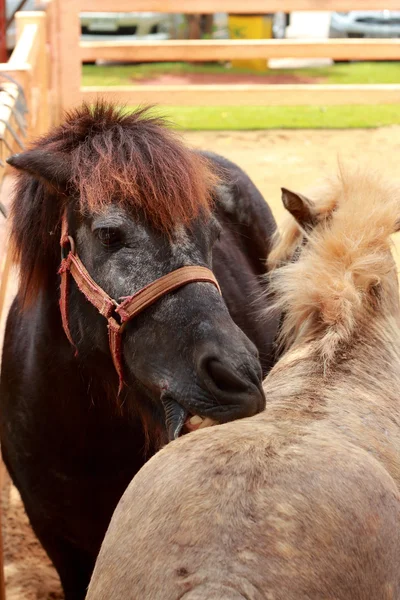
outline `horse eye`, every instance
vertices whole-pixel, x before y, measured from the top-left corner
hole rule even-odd
[[[221,237],[222,229],[221,225],[216,221],[214,224],[213,231],[213,235],[214,241],[219,241]]]
[[[108,228],[101,228],[96,230],[95,232],[98,238],[102,245],[108,248],[121,245],[121,234],[118,229],[114,228],[106,227]]]

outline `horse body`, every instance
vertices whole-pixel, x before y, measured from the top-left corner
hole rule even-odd
[[[285,206],[297,219],[278,243],[271,259],[278,265],[297,258],[274,272],[273,284],[279,308],[285,312],[281,333],[287,351],[263,382],[268,404],[264,412],[251,418],[192,433],[164,448],[137,473],[118,505],[100,552],[86,600],[152,598],[196,600],[239,598],[250,600],[379,600],[400,599],[399,555],[400,551],[400,407],[398,397],[400,381],[400,312],[397,275],[388,237],[398,229],[399,193],[364,174],[358,177],[347,177],[327,189],[331,194],[318,205],[284,191]]]
[[[2,359],[0,429],[3,458],[21,497],[34,530],[59,573],[67,600],[84,599],[96,556],[114,508],[131,478],[166,439],[164,406],[159,399],[168,394],[190,413],[228,420],[260,410],[265,402],[260,389],[260,367],[253,339],[261,354],[264,372],[270,368],[277,320],[271,319],[268,336],[256,333],[257,304],[263,284],[258,277],[263,270],[275,224],[270,210],[248,178],[237,167],[214,155],[206,160],[224,171],[222,187],[212,176],[209,184],[215,199],[212,213],[200,203],[208,175],[202,154],[188,153],[153,119],[142,116],[122,117],[107,107],[98,106],[93,116],[86,108],[72,116],[67,123],[28,152],[13,159],[13,165],[22,170],[14,200],[13,237],[21,268],[21,284],[8,318]],[[233,317],[249,336],[245,336],[233,322],[215,287],[207,283],[190,284],[159,300],[127,326],[123,339],[123,365],[126,384],[118,401],[118,379],[108,348],[106,322],[71,281],[68,294],[69,324],[77,356],[63,329],[59,308],[60,216],[65,210],[79,255],[94,280],[115,298],[131,294],[164,274],[186,265],[212,266]],[[161,229],[144,202],[164,192],[167,204],[159,206],[158,213],[170,220],[171,230]],[[197,196],[200,202],[187,224],[184,213]],[[121,193],[135,177],[141,186],[129,188],[125,198]],[[129,204],[140,192],[146,195],[135,208]],[[93,170],[77,176],[87,164]],[[236,407],[229,399],[237,391]],[[149,169],[147,180],[139,168]],[[124,235],[124,244],[114,237]],[[239,207],[251,218],[239,214]],[[179,185],[183,194],[180,208]],[[87,205],[78,205],[84,196]],[[214,241],[219,228],[220,240]]]
[[[269,207],[259,191],[247,175],[236,165],[225,158],[209,152],[200,153],[211,161],[223,176],[225,183],[218,188],[218,196],[215,208],[215,213],[224,232],[214,250],[213,257],[213,269],[223,289],[223,296],[233,320],[246,334],[258,349],[264,377],[268,373],[277,360],[275,344],[277,329],[277,319],[272,318],[268,319],[266,331],[259,327],[259,316],[264,307],[261,296],[265,290],[265,277],[266,268],[265,257],[269,256],[272,246],[272,239],[275,232],[275,222]]]

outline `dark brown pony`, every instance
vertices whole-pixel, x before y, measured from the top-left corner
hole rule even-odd
[[[272,366],[276,319],[262,333],[257,327],[261,282],[275,224],[270,211],[256,188],[239,168],[218,156],[190,151],[161,121],[144,110],[125,115],[102,103],[92,110],[84,106],[67,117],[65,123],[37,142],[30,150],[11,159],[10,163],[20,171],[12,211],[12,240],[21,275],[19,290],[8,319],[3,355],[0,396],[0,434],[4,458],[36,533],[59,572],[67,600],[83,599],[94,562],[112,512],[128,482],[167,437],[165,424],[169,406],[185,431],[211,420],[223,422],[255,414],[264,408],[259,354],[264,374]],[[125,384],[117,407],[118,378],[112,362],[107,337],[107,322],[71,280],[68,295],[68,323],[77,354],[63,331],[59,306],[60,223],[64,214],[80,259],[94,281],[115,301],[131,295],[155,280],[183,266],[213,267],[224,297],[209,283],[191,283],[163,297],[130,322],[124,332],[122,349]]]

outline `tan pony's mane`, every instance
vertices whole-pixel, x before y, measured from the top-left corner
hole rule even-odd
[[[291,216],[281,236],[276,238],[270,261],[271,268],[282,266],[271,272],[271,289],[276,298],[275,306],[285,314],[281,332],[281,343],[286,347],[296,342],[318,339],[321,356],[327,364],[334,356],[337,348],[344,343],[350,342],[360,327],[367,323],[372,311],[389,309],[398,303],[398,294],[396,270],[390,250],[390,235],[399,229],[400,195],[398,189],[370,172],[342,173],[313,194],[319,222],[309,231],[303,230]],[[298,261],[289,262],[300,243],[303,238],[305,242]]]

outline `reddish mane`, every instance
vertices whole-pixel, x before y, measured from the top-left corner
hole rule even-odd
[[[139,211],[151,226],[169,235],[177,224],[189,225],[198,215],[208,215],[211,209],[213,188],[218,180],[205,158],[185,147],[177,135],[167,128],[164,120],[151,114],[147,107],[126,114],[111,104],[99,103],[93,107],[85,105],[69,113],[62,125],[54,129],[35,143],[31,150],[10,162],[22,171],[18,179],[12,213],[12,238],[21,272],[21,290],[26,300],[32,299],[43,284],[50,264],[54,268],[50,255],[59,256],[59,225],[62,211],[67,201],[74,201],[82,214],[99,212],[112,203],[121,205],[133,213]],[[69,193],[63,195],[61,181]]]
[[[71,165],[72,184],[79,194],[81,209],[96,212],[115,201],[142,210],[152,225],[164,231],[170,231],[177,223],[188,224],[201,212],[209,212],[211,197],[211,188],[216,180],[203,158],[186,148],[176,134],[166,127],[164,119],[150,114],[149,108],[143,108],[131,113],[124,113],[112,105],[100,103],[93,108],[86,105],[68,114],[64,123],[39,143],[64,154],[68,154]]]

